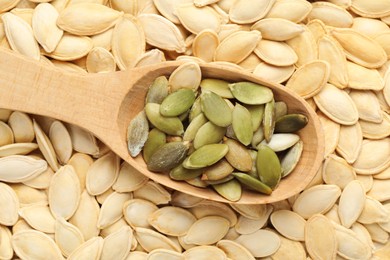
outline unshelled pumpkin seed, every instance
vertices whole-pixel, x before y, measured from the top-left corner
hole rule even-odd
[[[136,157],[141,151],[144,145],[148,138],[148,132],[149,126],[145,111],[142,110],[141,112],[137,114],[137,115],[130,123],[127,130],[127,137],[128,149],[132,157]]]
[[[149,161],[147,164],[148,169],[152,171],[159,172],[163,172],[168,171],[177,166],[183,161],[187,154],[189,147],[188,142],[173,142],[164,144],[158,148],[156,150],[151,156]]]

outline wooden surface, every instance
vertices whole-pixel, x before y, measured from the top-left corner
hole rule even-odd
[[[55,118],[84,128],[90,131],[122,158],[148,177],[168,187],[200,197],[223,202],[229,202],[217,194],[211,189],[203,189],[194,187],[184,182],[173,181],[165,174],[157,174],[148,171],[141,155],[134,159],[127,153],[126,130],[131,119],[144,107],[144,100],[147,89],[153,80],[160,75],[168,75],[183,62],[168,62],[153,66],[112,73],[82,75],[64,72],[5,50],[0,49],[0,107]],[[289,108],[289,113],[295,112],[305,114],[309,119],[309,123],[299,134],[304,143],[304,150],[300,161],[294,172],[282,180],[276,190],[269,196],[251,192],[245,191],[239,203],[249,204],[268,203],[285,199],[303,190],[315,175],[321,164],[323,158],[324,138],[319,121],[315,113],[307,103],[297,95],[280,85],[268,83],[250,74],[207,64],[201,64],[202,76],[224,79],[230,81],[250,81],[262,84],[273,89],[276,101],[282,100],[286,102]]]

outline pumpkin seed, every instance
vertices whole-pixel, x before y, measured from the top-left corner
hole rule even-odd
[[[183,252],[185,259],[192,260],[196,260],[200,258],[200,257],[204,257],[204,259],[226,259],[226,254],[222,250],[217,247],[213,246],[195,246]]]
[[[166,77],[164,76],[158,76],[153,82],[150,86],[147,93],[145,101],[145,103],[154,103],[161,104],[164,99],[168,94],[168,81]]]
[[[220,29],[221,21],[219,14],[215,10],[209,6],[200,7],[196,7],[192,2],[188,4],[182,4],[176,7],[176,13],[181,23],[186,29],[192,33],[196,34],[200,33],[203,29],[210,29],[217,32]],[[202,20],[199,20],[198,17],[202,17]]]
[[[69,255],[68,259],[73,260],[77,259],[81,259],[89,257],[96,259],[100,258],[104,242],[103,238],[99,236],[90,239],[85,242],[78,247],[73,251],[71,255]]]
[[[263,38],[268,40],[279,41],[284,41],[293,38],[303,32],[303,27],[298,24],[292,22],[288,20],[280,18],[266,18],[258,21],[250,28],[253,30],[257,30],[261,32]]]
[[[14,139],[16,143],[28,143],[33,141],[35,136],[34,130],[33,127],[33,123],[30,117],[26,114],[22,112],[15,111],[9,116],[8,123],[10,127],[12,130]],[[9,141],[13,138],[9,137]],[[10,133],[11,137],[12,133]]]
[[[301,114],[288,114],[278,118],[275,123],[275,132],[280,133],[290,133],[298,131],[304,127],[305,127],[308,122],[308,119],[305,115]]]
[[[295,69],[294,65],[288,66],[283,66],[283,67],[271,65],[264,62],[262,62],[257,65],[253,71],[253,74],[259,77],[269,81],[277,83],[281,83],[287,80],[293,73]]]
[[[169,82],[170,92],[174,92],[182,88],[186,88],[195,91],[197,90],[200,84],[201,80],[201,72],[200,68],[198,64],[194,62],[186,62],[175,69],[172,73],[169,78]]]
[[[230,8],[229,15],[230,20],[236,23],[241,24],[252,23],[257,21],[265,16],[272,7],[276,0],[268,0],[263,2],[251,1],[240,0],[234,2]]]
[[[381,0],[375,3],[375,4],[368,2],[360,0],[356,0],[358,1],[353,1],[351,5],[351,10],[352,10],[356,13],[361,15],[365,17],[371,17],[375,18],[390,15],[390,6],[388,2],[387,1]]]
[[[50,211],[49,207],[46,205],[41,204],[37,203],[39,204],[34,204],[24,207],[20,208],[19,213],[20,216],[34,229],[42,232],[49,233],[54,233],[55,231],[55,219]]]
[[[325,24],[329,26],[344,28],[348,28],[352,26],[353,22],[353,17],[348,11],[343,8],[336,5],[336,4],[325,2],[318,3],[313,3],[312,6],[313,7],[307,18],[309,20],[317,19],[321,20]]]
[[[259,42],[254,51],[256,55],[258,55],[260,59],[270,64],[277,66],[287,66],[292,65],[298,61],[298,57],[293,48],[292,48],[286,43],[282,42],[272,41],[263,39],[259,41]]]
[[[0,198],[0,204],[4,209],[6,208],[7,210],[2,211],[0,215],[0,223],[1,225],[10,226],[15,225],[18,219],[19,201],[17,195],[11,187],[4,183],[0,183],[0,190],[2,195]]]
[[[148,163],[151,157],[156,150],[164,144],[166,143],[166,134],[156,128],[153,128],[148,134],[148,139],[147,139],[143,148],[143,157],[146,163]]]
[[[58,159],[59,160],[61,164],[63,164],[67,163],[72,155],[73,148],[71,138],[68,131],[64,125],[64,124],[59,121],[54,121],[51,125],[49,133],[49,138],[57,155]]]
[[[78,228],[71,224],[67,222],[64,218],[61,217],[56,219],[55,230],[55,239],[56,243],[64,256],[68,256],[79,246],[85,242],[83,236],[81,232]]]
[[[302,25],[304,30],[304,31],[297,36],[291,39],[286,41],[289,46],[293,49],[298,58],[298,59],[295,65],[299,67],[307,63],[318,59],[318,55],[319,53],[318,49],[318,45],[314,35],[307,26]],[[297,6],[300,4],[306,4],[308,3],[300,0],[298,3],[290,0],[281,0],[281,2],[289,2],[293,4],[293,6]],[[310,6],[311,9],[311,5]]]
[[[257,170],[260,180],[272,189],[274,189],[278,184],[280,180],[281,176],[281,168],[279,160],[275,152],[269,147],[265,145],[260,144],[258,147],[258,151],[256,161]]]
[[[291,147],[295,144],[300,140],[299,136],[295,134],[285,133],[278,133],[273,135],[269,143],[264,140],[262,141],[258,147],[262,145],[265,145],[272,149],[274,152],[278,152],[283,151]]]
[[[193,141],[194,149],[198,149],[203,146],[209,144],[219,143],[222,139],[226,133],[226,129],[227,128],[218,126],[209,121],[201,126],[197,132]]]
[[[274,4],[271,9],[266,16],[268,19],[268,17],[277,18],[281,18],[289,20],[296,23],[303,21],[310,12],[312,8],[311,4],[305,1],[300,0],[296,1],[292,0],[277,0]],[[290,10],[287,13],[286,10]]]
[[[126,221],[132,228],[139,227],[150,228],[151,226],[149,222],[148,221],[148,217],[159,208],[156,205],[149,201],[142,199],[132,199],[130,200],[129,200],[123,204],[123,211],[124,217]]]
[[[287,176],[288,175],[294,170],[298,163],[301,157],[303,150],[303,142],[300,140],[290,148],[280,161],[282,174],[281,176],[282,178]]]
[[[79,36],[71,34],[65,33],[61,38],[54,51],[49,53],[45,53],[46,56],[62,61],[70,61],[78,59],[83,57],[87,55],[93,47],[92,41],[89,37],[83,36]],[[73,48],[77,45],[77,49]]]
[[[257,179],[249,175],[249,174],[237,172],[233,172],[232,175],[237,178],[237,180],[248,188],[265,194],[270,194],[272,193],[272,189],[264,183]]]
[[[37,159],[27,156],[15,155],[0,158],[0,180],[6,182],[11,183],[15,183],[27,181],[32,179],[44,172],[47,168],[47,164],[45,160]]]
[[[149,161],[147,164],[148,169],[155,172],[164,172],[168,171],[182,163],[186,156],[189,148],[188,142],[172,142],[164,144],[158,148],[156,150],[151,156]]]
[[[97,224],[98,228],[101,229],[105,228],[119,220],[123,215],[123,213],[122,209],[125,202],[133,198],[131,193],[122,193],[112,192],[102,204],[102,206],[99,213],[98,223]]]
[[[204,61],[209,62],[213,61],[213,57],[216,50],[220,42],[218,36],[215,31],[208,29],[206,29],[198,33],[194,39],[192,46],[193,55],[196,57],[200,58]]]
[[[216,192],[223,197],[230,201],[238,201],[241,197],[242,193],[242,189],[240,183],[235,179],[231,179],[231,180],[218,184],[216,184],[212,185]]]
[[[184,132],[183,129],[183,125],[179,118],[175,117],[165,117],[160,114],[160,105],[155,103],[148,103],[145,105],[145,109],[146,115],[149,121],[156,127],[163,132],[167,134],[174,135],[180,135]]]
[[[205,78],[207,79],[203,79],[200,84],[200,87],[205,90],[208,90],[215,93],[223,98],[234,98],[234,97],[229,88],[229,83],[226,81],[218,79],[210,78]]]
[[[142,247],[142,248],[148,252],[150,252],[154,250],[155,249],[166,249],[178,252],[180,252],[180,250],[177,245],[168,238],[158,232],[154,231],[153,230],[140,227],[137,227],[133,230],[135,230],[135,236],[137,240]]]
[[[0,157],[4,157],[14,155],[25,155],[30,153],[38,148],[38,145],[35,143],[13,143],[15,144],[10,144],[1,146],[0,149]]]
[[[363,210],[365,203],[366,197],[364,187],[359,181],[355,180],[349,183],[344,189],[340,197],[339,205],[338,210],[339,215],[342,225],[346,227],[346,228],[350,228],[353,223],[358,219]]]
[[[225,159],[221,159],[220,161],[202,171],[202,180],[209,181],[215,181],[220,180],[226,177],[232,173],[234,169]]]
[[[344,157],[343,158],[349,163],[354,163],[357,158],[361,149],[362,141],[363,139],[362,132],[361,128],[359,124],[354,124],[356,125],[346,126],[341,126],[340,131],[340,136],[337,147],[337,152]]]
[[[251,142],[253,136],[253,132],[252,119],[250,112],[243,106],[237,103],[234,108],[232,114],[232,125],[235,135],[240,142],[244,145],[249,145]]]
[[[383,119],[384,120],[380,123],[375,123],[367,121],[361,120],[359,120],[359,122],[362,132],[363,137],[371,139],[381,139],[386,137],[390,135],[390,118],[389,116],[386,112],[382,111],[381,112]]]
[[[225,156],[226,159],[229,163],[231,165],[236,169],[240,171],[246,172],[251,170],[252,166],[252,160],[249,152],[244,145],[243,145],[237,141],[232,139],[225,138],[224,140],[224,144],[226,144],[229,149],[227,150],[229,150]]]
[[[390,152],[389,147],[390,138],[385,138],[380,140],[371,140],[367,139],[363,140],[361,147],[360,152],[356,160],[353,164],[353,166],[357,173],[362,174],[374,174],[378,173],[388,167],[390,163],[390,160],[388,156]],[[373,154],[372,151],[381,151],[381,154]]]
[[[163,116],[171,117],[173,116],[177,116],[183,113],[189,109],[192,105],[195,100],[195,92],[190,89],[180,89],[170,94],[166,97],[164,99],[161,104],[160,109],[160,114]]]
[[[249,251],[243,246],[238,243],[231,240],[224,239],[217,242],[217,247],[223,250],[230,259],[237,259],[241,258],[250,260],[254,260],[255,259]]]
[[[226,234],[230,226],[230,222],[226,218],[218,216],[206,216],[196,221],[192,224],[184,238],[184,241],[187,243],[199,245],[210,245],[215,243],[222,239]],[[203,233],[204,230],[208,230],[208,236],[204,236]]]
[[[200,112],[197,116],[193,118],[188,126],[185,131],[183,136],[183,140],[186,141],[193,141],[197,133],[202,126],[208,122],[207,118],[206,118],[202,112]]]
[[[272,99],[271,101],[265,104],[265,107],[263,119],[263,127],[264,137],[267,142],[269,142],[271,139],[274,131],[275,125],[275,101]]]
[[[330,154],[325,160],[323,164],[322,176],[325,183],[328,184],[334,184],[338,186],[343,189],[352,181],[356,179],[356,174],[352,166],[349,165],[346,160],[334,154]]]
[[[349,87],[354,89],[369,90],[369,89],[378,91],[383,89],[384,85],[383,79],[381,77],[378,71],[374,69],[368,69],[352,62],[347,62],[347,68],[349,81],[348,84]]]
[[[204,167],[212,165],[217,162],[225,156],[229,150],[228,145],[224,144],[209,144],[203,146],[194,152],[188,157],[184,160],[183,165],[185,168],[189,169],[193,169],[204,168]]]
[[[143,199],[148,200],[152,202],[157,205],[170,203],[171,198],[171,194],[161,185],[155,182],[149,181],[148,182],[138,189],[133,192],[135,198]]]
[[[203,91],[201,95],[201,107],[203,112],[207,119],[216,125],[222,127],[226,127],[231,124],[232,120],[232,112],[227,104],[221,97],[214,93],[210,91]]]
[[[12,259],[14,252],[11,241],[12,239],[12,235],[10,230],[6,227],[1,226],[0,229],[1,238],[0,243],[0,253],[1,251],[0,257],[4,258],[5,259]],[[13,231],[14,235],[16,232]]]
[[[185,168],[180,164],[171,170],[169,173],[170,178],[174,179],[175,180],[189,180],[197,177],[203,174],[203,169],[189,169]]]
[[[288,210],[278,210],[280,211],[275,211],[271,214],[270,219],[272,224],[278,232],[287,238],[292,240],[299,241],[305,241],[305,230],[306,220],[296,213],[292,211]]]
[[[54,148],[50,140],[40,127],[34,119],[33,124],[34,130],[38,146],[43,155],[45,159],[53,170],[56,171],[59,169],[59,165],[57,159],[56,152],[55,154]]]
[[[261,229],[251,234],[245,235],[241,235],[234,241],[242,245],[255,257],[266,257],[271,255],[277,251],[280,246],[281,241],[278,235],[271,231]],[[268,241],[264,244],[259,244],[255,241]]]
[[[116,64],[115,60],[113,56],[109,51],[102,47],[94,47],[88,54],[86,58],[86,68],[89,73],[103,73],[112,72],[116,71]]]
[[[273,95],[272,90],[268,88],[255,83],[247,82],[239,82],[237,83],[229,84],[229,87],[234,97],[245,104],[252,105],[259,105],[264,104],[271,101],[273,99]]]
[[[354,90],[349,93],[349,95],[355,104],[356,107],[358,111],[359,117],[360,119],[375,123],[380,123],[384,120],[383,119],[379,102],[374,93],[370,91],[364,91]]]
[[[148,137],[148,132],[149,126],[145,111],[142,110],[140,113],[138,113],[136,117],[132,119],[128,127],[127,131],[127,135],[128,149],[132,157],[136,157],[141,151]]]

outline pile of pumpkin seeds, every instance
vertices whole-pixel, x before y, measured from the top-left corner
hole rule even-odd
[[[269,81],[282,84],[298,93],[315,109],[321,121],[326,136],[324,165],[302,193],[277,203],[249,206],[218,203],[189,196],[146,180],[127,164],[118,165],[119,159],[112,155],[102,157],[110,151],[91,135],[73,126],[65,125],[72,139],[72,160],[66,161],[69,154],[56,151],[57,160],[46,150],[41,133],[31,142],[31,127],[17,111],[0,110],[0,120],[11,128],[14,135],[13,142],[9,128],[0,123],[0,149],[2,169],[7,169],[12,162],[32,180],[5,180],[1,171],[1,202],[0,221],[0,259],[48,258],[52,259],[93,257],[106,259],[109,250],[113,249],[111,259],[154,259],[158,258],[191,259],[308,259],[389,259],[390,177],[390,75],[389,71],[390,39],[390,2],[386,0],[261,0],[55,0],[42,2],[30,0],[0,0],[0,45],[59,69],[78,74],[111,72],[158,63],[167,60],[183,60],[212,63],[249,72]],[[80,181],[81,196],[75,214],[65,221],[51,215],[47,200],[49,181],[58,172],[56,167],[72,164]],[[33,116],[54,147],[70,147],[60,122]],[[175,223],[192,223],[190,212],[197,220],[189,235],[182,231],[189,226],[182,225],[174,233],[161,216],[169,210],[174,211]],[[131,193],[133,197],[116,219],[123,205],[117,194]],[[90,172],[101,171],[86,180],[86,171],[92,162],[97,164]],[[210,241],[193,239],[198,233],[204,238],[204,230],[210,231]],[[95,176],[107,176],[98,190],[89,188],[99,184]],[[49,165],[43,173],[44,163],[30,160],[41,157]],[[37,147],[41,148],[20,157],[16,154]],[[105,224],[97,226],[100,211]],[[38,170],[29,172],[31,162]],[[53,234],[53,217],[58,225]],[[144,221],[156,211],[151,221]],[[54,132],[50,138],[51,122]],[[21,133],[29,133],[23,140]],[[226,228],[226,218],[231,225]],[[110,194],[115,194],[105,203]]]
[[[291,173],[299,161],[303,148],[303,143],[296,132],[303,128],[308,122],[307,116],[300,114],[288,114],[288,105],[282,101],[275,101],[271,88],[250,82],[228,82],[220,79],[202,78],[200,67],[197,63],[187,62],[178,67],[169,78],[162,76],[155,79],[149,88],[145,100],[145,107],[129,124],[127,136],[129,153],[134,157],[141,153],[150,171],[169,174],[172,179],[185,181],[192,185],[204,188],[210,186],[223,197],[231,201],[236,201],[241,198],[242,187],[269,195],[277,186],[281,179]],[[190,84],[186,84],[178,79],[186,78]]]

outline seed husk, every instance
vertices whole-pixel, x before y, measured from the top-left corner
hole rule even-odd
[[[193,179],[203,174],[203,168],[197,169],[190,169],[184,168],[181,164],[173,168],[169,173],[169,175],[172,179],[177,180],[188,180]]]
[[[216,125],[221,127],[225,127],[229,126],[232,122],[232,112],[228,105],[221,97],[214,93],[210,91],[204,91],[201,95],[201,107],[204,114],[207,118],[209,120]]]
[[[164,76],[158,76],[153,82],[150,86],[147,93],[145,103],[154,103],[161,104],[162,102],[168,94],[168,79]]]
[[[151,156],[147,166],[150,171],[159,172],[164,172],[168,171],[177,166],[183,161],[187,154],[190,145],[186,142],[170,142],[172,143],[167,143],[156,149],[156,150]]]
[[[201,126],[197,132],[193,141],[194,148],[197,149],[203,146],[208,144],[219,143],[222,139],[226,133],[226,129],[227,128],[218,126],[209,121]]]
[[[278,184],[280,180],[281,176],[281,166],[278,157],[274,151],[269,147],[262,144],[258,146],[258,152],[256,162],[259,179],[271,188],[274,189]]]
[[[136,157],[141,151],[144,145],[148,138],[148,132],[149,126],[145,111],[143,110],[139,113],[138,113],[136,117],[132,119],[128,127],[127,132],[127,137],[128,149],[132,157]]]
[[[290,133],[298,131],[307,125],[308,121],[308,119],[305,115],[301,114],[289,114],[280,117],[276,120],[275,125],[275,132],[282,133]]]
[[[229,82],[225,81],[225,80],[210,78],[206,78],[201,81],[200,86],[202,89],[203,90],[207,90],[211,91],[215,93],[223,98],[234,98],[234,97],[229,88]]]
[[[253,190],[266,194],[270,194],[272,193],[272,189],[268,186],[259,180],[249,175],[249,174],[237,172],[233,172],[232,175],[241,183],[247,187]]]
[[[191,107],[195,100],[195,94],[193,90],[189,89],[180,89],[168,95],[162,102],[160,106],[160,115],[170,117],[175,116],[179,116],[179,115],[184,113],[185,112]]]
[[[200,84],[201,80],[201,71],[199,66],[198,63],[194,62],[186,62],[175,69],[172,73],[169,78],[169,83],[170,91],[173,92],[182,88],[192,89],[193,91],[197,90]]]
[[[147,139],[143,148],[143,158],[147,164],[150,159],[152,155],[156,150],[158,148],[164,144],[166,143],[166,134],[156,128],[154,128],[149,132],[148,137],[148,139]]]
[[[234,108],[233,110],[232,117],[232,124],[235,135],[240,142],[245,145],[249,145],[251,142],[253,135],[252,119],[251,116],[250,112],[243,106],[237,103]]]
[[[264,104],[271,101],[273,99],[273,95],[272,90],[264,86],[255,83],[249,82],[236,82],[238,83],[229,84],[229,87],[234,97],[238,100],[245,104],[252,105],[259,105]]]
[[[209,144],[203,146],[194,152],[188,157],[184,160],[183,165],[185,168],[190,169],[194,169],[203,168],[212,165],[217,162],[221,159],[227,154],[229,149],[227,144]]]
[[[263,127],[264,137],[267,142],[269,142],[271,139],[274,131],[275,125],[275,101],[272,99],[270,102],[266,103],[264,112],[263,121]]]
[[[217,184],[212,185],[212,186],[218,194],[230,201],[238,201],[241,197],[242,193],[242,189],[240,184],[236,179],[232,179],[228,181],[223,183]]]
[[[226,138],[224,140],[224,144],[226,144],[229,148],[229,150],[225,156],[226,159],[229,163],[231,165],[236,169],[240,171],[245,172],[250,171],[252,167],[252,160],[249,152],[247,148],[239,142],[235,140]]]
[[[163,132],[170,135],[181,135],[183,132],[183,125],[179,118],[175,117],[165,117],[160,114],[160,106],[159,104],[151,103],[147,103],[145,107],[145,109],[146,115],[150,122],[157,128]]]

